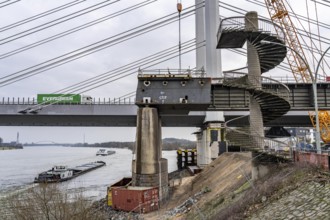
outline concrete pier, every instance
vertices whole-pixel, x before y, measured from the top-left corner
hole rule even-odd
[[[132,186],[155,187],[159,187],[160,199],[166,198],[168,190],[168,177],[167,160],[162,158],[161,120],[160,119],[156,108],[145,107],[138,109],[137,118],[137,122],[136,139],[134,153],[135,158],[133,158],[132,165]]]
[[[196,133],[197,141],[197,165],[202,168],[206,166],[219,156],[219,151],[220,143],[223,142],[224,138],[224,128],[222,127],[222,123],[218,122],[208,122],[202,127],[200,131]]]

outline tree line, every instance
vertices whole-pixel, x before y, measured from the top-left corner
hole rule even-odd
[[[162,140],[162,146],[163,150],[168,150],[187,149],[191,149],[196,148],[196,143],[197,142],[184,139],[168,138],[166,138]],[[89,144],[85,143],[77,143],[70,146],[77,147],[86,147],[105,148],[124,148],[128,149],[133,150],[134,146],[135,146],[135,142],[104,142],[100,143]]]

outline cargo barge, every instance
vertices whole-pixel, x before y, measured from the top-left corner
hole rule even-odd
[[[103,149],[99,149],[96,154],[96,156],[106,156],[111,155],[116,153],[116,151],[114,151]]]
[[[71,168],[69,168],[66,166],[61,165],[57,166],[55,166],[50,170],[41,173],[36,177],[35,178],[34,183],[53,183],[66,181],[96,169],[106,165],[106,163],[102,161],[98,161],[94,162],[88,163]]]

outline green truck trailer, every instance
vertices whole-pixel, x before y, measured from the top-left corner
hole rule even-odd
[[[87,95],[73,94],[38,94],[37,97],[37,103],[40,104],[91,104],[92,102],[92,97]]]

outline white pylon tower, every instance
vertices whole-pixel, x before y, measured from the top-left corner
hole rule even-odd
[[[220,50],[216,50],[217,40],[217,31],[219,27],[220,21],[218,0],[195,0],[196,10],[195,24],[196,26],[196,44],[205,41],[206,46],[196,49],[196,66],[197,70],[205,69],[207,77],[222,77],[221,62],[221,57]],[[218,142],[222,140],[221,123],[224,122],[224,116],[223,112],[206,112],[206,117],[203,128],[198,135],[197,146],[197,163],[201,167],[210,163],[215,156],[213,152],[218,149]],[[216,137],[214,141],[211,136]],[[206,7],[201,7],[204,3]]]
[[[182,66],[181,65],[181,17],[182,5],[181,0],[178,0],[177,5],[177,9],[179,16],[179,73],[181,73]]]
[[[195,20],[195,26],[196,44],[197,46],[203,43],[205,39],[205,7],[201,7],[204,1],[205,0],[195,0],[196,9]],[[197,47],[196,52],[196,69],[199,70],[203,68],[205,68],[206,58],[206,48],[204,47]]]

